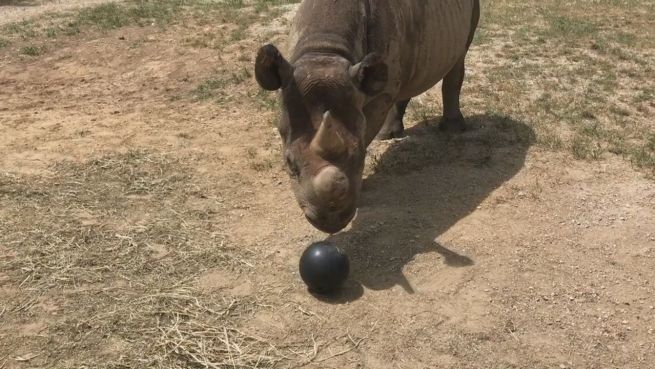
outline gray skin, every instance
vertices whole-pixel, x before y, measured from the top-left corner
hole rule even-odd
[[[292,180],[294,194],[308,221],[317,228],[328,233],[335,233],[346,227],[355,215],[360,192],[366,149],[374,138],[385,139],[402,136],[403,132],[403,114],[411,98],[424,92],[443,79],[443,118],[439,128],[451,131],[465,130],[464,118],[460,110],[459,98],[465,72],[464,60],[478,23],[480,11],[479,0],[305,0],[300,6],[293,24],[289,40],[289,60],[285,59],[274,45],[265,45],[259,50],[255,65],[255,76],[261,87],[270,91],[279,90],[281,112],[278,127],[283,143],[286,167]]]

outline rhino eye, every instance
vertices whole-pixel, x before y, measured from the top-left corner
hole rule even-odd
[[[298,177],[299,175],[299,170],[297,165],[288,151],[285,155],[285,158],[286,166],[288,170],[290,176],[294,177]]]

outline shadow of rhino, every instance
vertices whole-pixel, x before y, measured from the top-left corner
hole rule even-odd
[[[529,147],[534,143],[535,137],[533,130],[525,124],[504,116],[492,115],[479,115],[467,118],[468,131],[458,134],[441,133],[437,128],[436,119],[424,121],[406,131],[407,137],[395,142],[381,155],[370,157],[372,172],[364,181],[362,198],[357,216],[348,230],[327,238],[345,249],[351,260],[351,279],[342,292],[331,301],[337,303],[355,300],[363,294],[362,285],[372,290],[381,290],[400,285],[409,293],[415,292],[403,274],[403,267],[420,254],[437,252],[448,267],[459,268],[474,265],[474,259],[440,245],[435,239],[460,220],[473,212],[488,195],[514,176],[523,166]]]

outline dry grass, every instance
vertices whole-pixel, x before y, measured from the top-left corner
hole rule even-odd
[[[92,367],[141,367],[145,366],[231,368],[269,367],[284,357],[271,343],[240,330],[238,320],[263,308],[257,301],[229,299],[220,294],[208,295],[194,287],[197,277],[209,268],[237,272],[247,267],[249,256],[232,246],[220,226],[220,199],[207,199],[215,204],[215,213],[202,212],[189,207],[189,199],[207,198],[201,187],[195,185],[189,167],[172,158],[142,151],[132,151],[125,154],[113,154],[81,164],[62,163],[52,168],[53,174],[47,177],[23,177],[5,173],[0,176],[0,197],[3,207],[0,242],[16,252],[0,259],[0,267],[11,280],[19,282],[13,296],[2,303],[3,318],[14,322],[29,321],[32,308],[46,299],[58,304],[65,314],[49,327],[49,333],[57,341],[20,339],[12,345],[17,355],[39,352],[31,361],[38,364],[41,357],[60,362],[61,367],[78,367],[84,363]],[[120,353],[118,362],[109,361],[98,366],[97,351],[84,350],[85,347],[105,348],[101,355]],[[48,343],[46,353],[38,343]]]
[[[216,40],[214,35],[210,34],[189,36],[189,42],[194,45],[204,47],[212,46],[219,49],[223,46],[244,39],[247,34],[247,28],[256,22],[266,23],[283,13],[282,5],[297,3],[299,0],[253,0],[249,1],[239,0],[210,1],[194,0],[166,0],[154,1],[128,0],[117,2],[110,2],[70,12],[49,13],[31,20],[8,24],[0,27],[0,33],[3,37],[0,41],[0,48],[5,47],[14,42],[22,42],[26,41],[44,43],[38,47],[71,37],[109,31],[129,26],[165,28],[179,23],[190,22],[204,24],[220,22],[233,28],[229,38]]]

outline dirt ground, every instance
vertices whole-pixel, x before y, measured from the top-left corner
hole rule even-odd
[[[191,35],[216,34],[228,37],[233,28],[220,23],[182,22],[164,28],[129,26],[48,41],[48,51],[34,58],[16,54],[14,45],[0,50],[0,368],[300,368],[652,368],[655,361],[655,190],[653,179],[616,154],[588,162],[537,144],[535,127],[519,118],[492,114],[472,102],[482,97],[469,94],[463,101],[471,129],[461,135],[445,135],[435,129],[438,116],[420,119],[420,105],[415,105],[406,138],[371,145],[362,202],[356,219],[347,230],[329,237],[348,252],[353,272],[343,292],[334,298],[317,298],[306,291],[298,274],[298,257],[309,243],[327,238],[306,222],[291,194],[281,162],[270,94],[261,93],[249,73],[255,49],[266,39],[284,39],[285,20],[251,28],[251,35],[220,49],[192,46]],[[481,81],[488,47],[473,47],[469,65],[471,86]],[[438,87],[418,100],[439,99]],[[204,100],[202,87],[220,85]]]
[[[84,7],[108,2],[108,0],[0,0],[0,13],[2,16],[0,19],[0,25],[27,20],[40,15],[50,12],[77,9]]]

